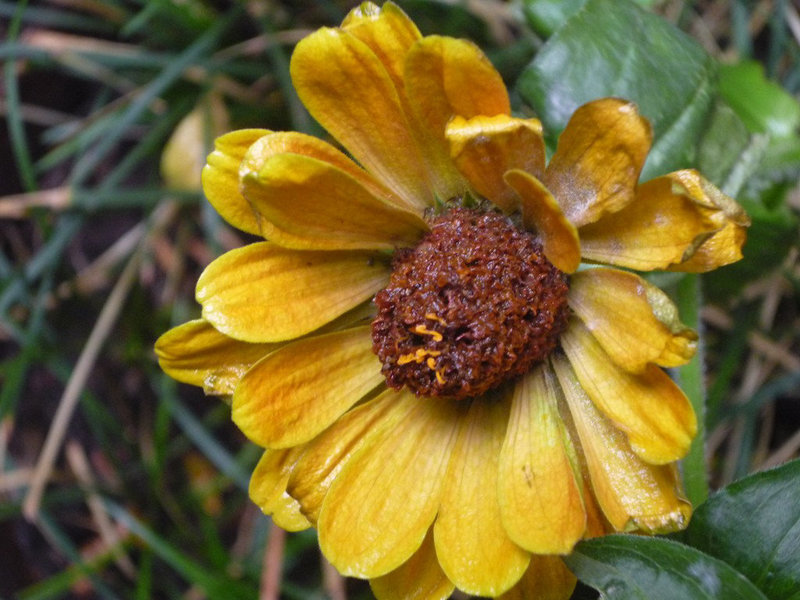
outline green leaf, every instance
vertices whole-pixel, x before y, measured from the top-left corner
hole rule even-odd
[[[543,124],[551,146],[576,108],[589,100],[609,96],[626,98],[636,103],[642,113],[653,125],[655,140],[642,176],[644,180],[677,169],[693,165],[696,153],[697,140],[701,137],[713,98],[716,63],[698,44],[659,16],[646,12],[630,0],[590,0],[547,41],[518,81],[518,92],[533,107]]]
[[[732,484],[713,496],[696,511],[688,529],[680,535],[683,541],[729,564],[743,574],[772,600],[800,600],[800,485],[800,460],[795,460],[778,468],[753,475]]]
[[[774,137],[784,137],[792,135],[800,125],[800,103],[775,82],[770,81],[765,77],[763,65],[753,61],[747,61],[736,64],[720,66],[719,92],[737,113],[751,132],[758,133],[766,133]]]
[[[745,577],[723,562],[695,549],[668,539],[623,535],[612,535],[580,542],[572,554],[565,558],[565,562],[580,580],[599,590],[604,598],[611,600],[650,600],[656,598],[675,600],[752,600],[767,599]]]
[[[523,6],[525,14],[529,24],[537,34],[543,37],[548,37],[555,31],[562,26],[564,22],[581,8],[585,4],[587,0],[528,0]]]

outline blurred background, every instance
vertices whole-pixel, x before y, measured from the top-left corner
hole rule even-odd
[[[293,45],[316,27],[337,25],[356,2],[340,0],[150,0],[0,1],[0,518],[0,598],[370,598],[366,584],[337,577],[320,557],[313,532],[284,535],[247,500],[248,476],[260,453],[232,426],[226,404],[163,376],[155,360],[152,343],[165,330],[200,314],[192,295],[199,273],[215,257],[250,240],[227,225],[203,199],[198,176],[215,136],[232,128],[258,127],[326,135],[308,116],[291,87],[287,66]],[[719,91],[746,127],[730,130],[741,139],[748,167],[739,198],[754,218],[743,263],[703,278],[705,297],[699,319],[705,334],[708,450],[713,488],[800,455],[800,186],[800,105],[800,4],[786,0],[638,1],[639,5],[674,24],[722,63]],[[397,0],[424,32],[471,38],[484,49],[512,89],[541,46],[580,1]],[[514,108],[527,113],[524,96],[513,93]],[[706,148],[705,162],[714,163],[713,149]]]

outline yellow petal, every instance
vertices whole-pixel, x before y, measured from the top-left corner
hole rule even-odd
[[[734,200],[723,193],[694,170],[683,170],[668,175],[685,189],[687,194],[697,202],[711,211],[711,218],[718,229],[710,238],[702,243],[690,256],[686,256],[680,264],[671,266],[670,270],[690,272],[706,272],[742,259],[741,249],[746,239],[746,229],[750,224],[750,220],[743,210]]]
[[[527,229],[538,231],[541,238],[544,254],[555,267],[566,273],[572,273],[580,266],[581,252],[578,233],[574,225],[567,219],[556,200],[537,178],[521,170],[515,169],[505,173],[504,179],[516,192],[522,203],[523,223]]]
[[[221,395],[231,395],[240,379],[251,366],[270,352],[278,348],[282,344],[254,344],[238,341],[219,332],[203,319],[197,319],[176,327],[163,334],[156,342],[155,349],[161,368],[171,377],[181,382],[202,387],[206,394]]]
[[[340,29],[323,28],[303,39],[297,45],[291,59],[290,72],[299,96],[314,118],[321,124],[371,173],[399,195],[408,205],[421,210],[434,204],[421,154],[391,75],[370,47],[354,35]]]
[[[651,364],[640,374],[629,373],[614,363],[584,325],[578,319],[573,319],[560,340],[580,384],[597,407],[615,423],[627,436],[634,451],[646,461],[655,464],[663,464],[680,459],[686,454],[697,429],[696,417],[689,401],[677,385],[658,367]]]
[[[270,132],[264,129],[246,129],[231,132],[216,139],[215,150],[207,157],[207,163],[202,172],[202,183],[205,196],[216,210],[227,222],[241,230],[256,235],[260,235],[260,226],[258,216],[241,193],[239,179],[239,171],[241,163],[250,146],[257,140]]]
[[[574,274],[570,281],[569,305],[616,364],[631,372],[642,373],[650,362],[665,367],[675,367],[690,361],[696,350],[697,335],[694,331],[682,325],[678,318],[677,309],[664,292],[633,273],[607,268],[593,268]]]
[[[412,107],[420,122],[443,140],[446,126],[451,117],[458,115],[468,119],[480,115],[492,116],[501,114],[510,116],[510,105],[507,91],[501,77],[478,47],[469,41],[439,36],[426,36],[413,46],[407,54],[404,79],[407,95],[412,101]]]
[[[429,531],[419,549],[400,567],[380,577],[370,580],[372,590],[378,600],[444,600],[450,597],[454,589],[454,585],[449,581],[438,563],[434,547],[433,536]]]
[[[372,342],[369,327],[365,326],[319,336],[293,342],[274,352],[252,367],[244,376],[235,391],[232,404],[232,419],[248,438],[262,447],[277,448],[293,446],[309,441],[326,428],[354,404],[383,381],[380,362],[372,352]]]
[[[405,89],[404,78],[405,59],[410,48],[421,36],[415,25],[395,3],[387,2],[379,9],[375,4],[366,2],[351,11],[343,23],[342,28],[368,45],[385,67],[395,85],[401,105],[418,146],[431,188],[439,198],[446,199],[462,195],[468,188],[452,161],[440,131],[434,132],[425,127],[414,114],[412,104],[416,99],[410,101]]]
[[[442,486],[461,417],[464,412],[463,403],[429,398],[419,399],[405,391],[399,401],[415,403],[407,417],[353,456],[331,486],[325,499],[319,520],[319,539],[321,549],[330,562],[344,575],[368,578],[381,576],[399,567],[420,547],[439,506]]]
[[[242,189],[245,196],[259,214],[263,216],[262,232],[265,237],[285,247],[304,249],[377,249],[392,250],[398,246],[412,246],[428,228],[425,221],[419,216],[376,196],[353,175],[324,160],[292,153],[268,156],[257,169],[242,174]]]
[[[302,448],[290,448],[278,450],[266,450],[262,455],[251,476],[249,487],[249,495],[252,501],[266,514],[270,514],[286,504],[283,497],[286,492],[286,487],[289,476],[301,452]]]
[[[632,450],[624,435],[600,412],[586,393],[564,358],[556,358],[553,362],[577,429],[595,495],[606,517],[614,528],[620,531],[638,529],[648,533],[665,533],[686,527],[691,511],[689,503],[684,499],[674,465],[653,465],[646,462]]]
[[[536,555],[531,558],[530,565],[518,584],[508,592],[499,597],[499,600],[569,600],[577,583],[577,579],[568,569],[561,558],[557,556]]]
[[[558,414],[556,392],[551,375],[545,376],[545,367],[538,367],[521,378],[515,386],[510,419],[500,457],[498,487],[503,523],[512,540],[527,550],[537,554],[567,554],[582,536],[586,527],[586,517],[574,465],[574,451]]]
[[[300,502],[302,511],[311,521],[316,523],[325,497],[332,483],[346,463],[362,446],[406,416],[413,406],[414,402],[403,401],[397,391],[391,389],[385,391],[377,397],[349,411],[312,441],[307,444],[290,477],[287,486],[287,491]]]
[[[618,211],[633,200],[635,188],[652,140],[650,124],[639,115],[634,104],[614,98],[606,98],[587,103],[577,109],[559,138],[557,149],[548,166],[543,181],[561,206],[568,219],[578,227],[595,222],[604,214]]]
[[[718,258],[710,261],[709,269],[725,262],[725,252],[732,252],[729,262],[740,256],[740,247],[743,240],[746,217],[727,203],[717,209],[696,171],[679,171],[646,182],[637,188],[635,200],[623,209],[581,229],[580,234],[584,257],[591,260],[639,270],[665,269],[672,266],[678,270],[692,270],[693,261],[685,262],[695,253],[700,261],[706,252],[698,253],[698,249],[710,242],[709,237],[724,228],[727,222],[742,238],[737,242],[725,241],[718,250],[723,250]],[[726,211],[734,213],[729,221],[726,215]]]
[[[271,516],[274,523],[280,528],[290,532],[302,531],[311,527],[311,522],[302,514],[298,501],[284,492],[278,501],[273,504]]]
[[[356,251],[329,252],[288,250],[269,242],[260,242],[227,252],[209,265],[198,280],[196,298],[203,307],[203,317],[222,333],[243,341],[256,342],[275,342],[295,338],[315,330],[369,298],[386,284],[389,273],[388,268],[379,255],[370,252]]]
[[[462,591],[470,594],[493,597],[507,590],[517,582],[528,565],[530,555],[510,540],[501,520],[497,481],[500,451],[509,417],[509,399],[481,398],[473,401],[463,422],[454,449],[445,481],[441,505],[434,527],[434,534],[438,560],[447,577]]]
[[[450,146],[450,152],[457,166],[477,192],[507,213],[513,212],[520,204],[515,192],[503,180],[503,174],[510,169],[520,169],[540,178],[544,170],[545,154],[541,123],[535,119],[520,119],[501,114],[494,116],[479,116],[468,119],[456,115],[447,125],[445,133]]]

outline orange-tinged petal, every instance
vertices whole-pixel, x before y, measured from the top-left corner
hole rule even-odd
[[[303,512],[311,521],[316,523],[325,497],[331,485],[349,459],[364,445],[398,421],[406,417],[414,404],[395,390],[388,389],[374,399],[364,403],[348,412],[311,442],[307,444],[290,477],[287,486],[288,492],[299,501]]]
[[[437,560],[432,533],[429,531],[420,547],[403,565],[383,576],[370,580],[372,590],[378,600],[444,600],[450,597],[454,589],[454,584],[448,580]]]
[[[365,326],[314,337],[293,342],[274,352],[252,367],[244,376],[235,391],[232,403],[232,419],[247,437],[262,447],[278,448],[298,445],[314,438],[354,404],[383,381],[380,362],[372,351],[372,342],[369,327]]]
[[[401,401],[415,403],[407,417],[353,456],[331,486],[325,499],[319,520],[319,535],[320,547],[327,558],[342,574],[364,578],[379,577],[399,567],[420,547],[439,506],[443,482],[461,418],[464,413],[463,403],[429,398],[420,400],[406,391]]]
[[[572,273],[580,266],[581,252],[578,233],[574,225],[567,219],[556,200],[537,178],[521,170],[515,169],[505,173],[504,179],[516,192],[522,203],[523,223],[528,230],[537,230],[541,238],[542,246],[545,255],[552,264],[565,273]]]
[[[340,29],[323,28],[305,38],[298,43],[292,56],[290,68],[292,79],[299,96],[314,118],[328,130],[366,169],[399,195],[409,206],[421,209],[434,204],[421,154],[391,75],[370,47],[354,35]]]
[[[510,104],[507,91],[501,77],[479,48],[469,41],[437,36],[426,36],[413,46],[407,55],[404,76],[406,92],[409,98],[413,100],[412,107],[420,123],[443,141],[447,124],[452,116],[459,115],[467,119],[480,115],[510,115]]]
[[[517,585],[506,593],[499,597],[499,600],[567,600],[571,597],[577,582],[576,578],[569,570],[559,556],[536,555],[531,558],[529,567]]]
[[[561,337],[562,345],[580,384],[597,407],[615,423],[627,436],[634,451],[646,461],[655,464],[663,464],[680,459],[686,454],[697,429],[696,417],[689,401],[677,385],[657,366],[651,364],[640,374],[630,373],[615,364],[581,321],[572,318],[567,330]]]
[[[355,177],[327,161],[297,154],[286,153],[269,156],[257,170],[242,175],[242,193],[263,218],[262,232],[265,237],[285,247],[304,249],[375,249],[392,250],[398,246],[409,246],[414,244],[428,228],[424,220],[416,214],[377,197]]]
[[[746,229],[750,224],[750,220],[742,208],[734,200],[723,193],[694,170],[683,170],[668,175],[687,190],[687,194],[697,202],[712,211],[711,219],[719,228],[710,238],[702,243],[692,255],[679,264],[672,266],[671,270],[691,272],[706,272],[742,259],[741,249],[746,239]]]
[[[709,238],[728,224],[741,238],[738,243],[725,243],[718,249],[731,253],[729,262],[739,255],[747,218],[729,197],[718,208],[712,199],[713,193],[707,192],[709,185],[694,171],[689,170],[672,173],[643,183],[637,188],[635,200],[623,209],[581,229],[580,234],[584,259],[640,270],[673,268],[691,270],[692,262],[685,262],[710,242]],[[724,251],[719,259],[710,261],[709,268],[726,261]],[[726,215],[726,211],[732,215],[729,219]],[[698,260],[704,255],[699,252]]]
[[[434,527],[434,536],[438,560],[448,579],[464,592],[476,595],[493,597],[507,590],[517,582],[528,565],[531,556],[511,541],[503,526],[498,499],[497,476],[500,451],[509,417],[509,399],[482,398],[473,401],[462,424],[446,476],[440,509]]]
[[[498,490],[503,523],[512,540],[527,550],[537,554],[567,554],[582,536],[586,528],[586,519],[579,482],[576,478],[574,451],[558,414],[556,392],[551,376],[542,366],[531,371],[518,381],[514,390],[511,413],[500,457],[498,481]]]
[[[240,379],[251,366],[272,351],[278,348],[282,344],[253,344],[239,341],[222,334],[202,318],[182,324],[161,335],[154,346],[161,368],[171,377],[181,382],[202,387],[206,394],[223,395],[232,394]]]
[[[239,171],[241,163],[249,147],[257,140],[270,132],[264,129],[245,129],[231,132],[215,139],[215,150],[207,157],[207,163],[202,172],[202,184],[205,195],[211,204],[227,222],[241,230],[256,235],[260,235],[260,226],[258,216],[241,193],[239,182]]]
[[[513,212],[519,206],[519,199],[503,178],[503,174],[510,169],[520,169],[538,177],[542,176],[545,160],[545,153],[541,123],[536,119],[520,119],[501,114],[493,116],[479,116],[468,119],[456,115],[447,125],[445,133],[450,146],[450,152],[458,168],[470,183],[473,189],[507,213]]]
[[[203,317],[222,333],[243,341],[264,343],[288,340],[313,331],[369,298],[386,284],[389,274],[388,267],[379,254],[363,251],[345,251],[337,252],[289,250],[268,242],[259,242],[230,251],[210,263],[198,280],[196,298],[203,307]]]
[[[677,309],[664,292],[633,273],[607,268],[593,268],[574,274],[570,281],[569,305],[616,364],[631,372],[642,373],[650,362],[665,367],[675,367],[690,361],[696,350],[697,336],[695,332],[681,324],[677,313]]]
[[[311,522],[302,514],[298,501],[284,492],[279,499],[272,506],[272,511],[271,516],[274,523],[280,528],[290,532],[302,531],[311,527]]]
[[[572,414],[590,475],[594,493],[606,517],[614,528],[620,531],[638,529],[648,533],[663,533],[680,529],[687,525],[691,510],[689,503],[684,499],[674,465],[653,465],[646,462],[632,450],[624,434],[615,427],[612,422],[601,413],[586,393],[564,358],[555,358],[553,362]]]
[[[290,448],[278,450],[266,450],[262,455],[251,476],[249,487],[249,494],[252,501],[266,514],[271,514],[286,503],[283,497],[286,492],[286,487],[289,476],[301,452],[301,448]]]
[[[604,214],[618,211],[632,201],[640,173],[651,145],[652,134],[649,122],[638,114],[634,104],[614,98],[606,98],[587,103],[577,109],[559,138],[557,149],[546,170],[543,182],[560,204],[568,219],[578,227],[597,221]]]

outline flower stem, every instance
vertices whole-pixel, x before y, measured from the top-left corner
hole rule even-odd
[[[679,282],[677,288],[677,299],[682,321],[697,331],[700,338],[698,342],[698,351],[691,361],[678,369],[680,382],[695,411],[698,423],[697,434],[683,463],[683,471],[687,495],[693,506],[698,506],[708,497],[709,487],[705,455],[705,388],[703,378],[704,353],[703,334],[700,319],[700,308],[702,300],[701,284],[699,276],[695,274],[686,274]]]

